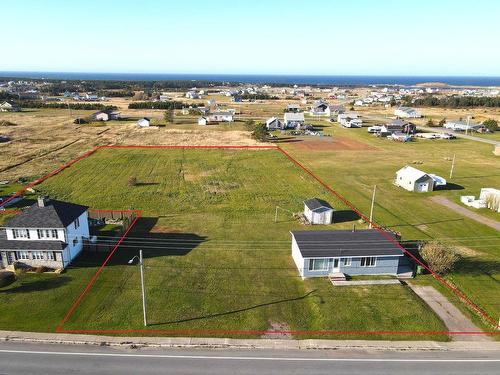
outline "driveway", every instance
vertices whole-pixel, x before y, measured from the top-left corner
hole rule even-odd
[[[488,218],[473,212],[466,208],[456,203],[451,201],[447,198],[442,196],[434,196],[430,198],[433,202],[444,206],[466,217],[488,226],[499,231],[500,231],[500,222],[493,219]]]
[[[423,300],[427,303],[432,310],[442,319],[449,331],[458,332],[478,332],[482,330],[472,323],[469,319],[440,293],[433,286],[418,286],[408,282],[408,286]],[[453,341],[491,341],[491,338],[487,335],[462,334],[462,335],[453,334],[451,336]]]

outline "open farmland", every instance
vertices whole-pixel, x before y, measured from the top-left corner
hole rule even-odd
[[[165,150],[137,149],[104,149],[81,161],[40,185],[38,189],[51,196],[100,208],[117,209],[131,208],[143,210],[143,216],[66,323],[64,329],[141,329],[142,323],[138,267],[128,265],[127,261],[141,249],[145,252],[147,294],[149,303],[151,329],[207,335],[196,330],[214,330],[213,335],[235,336],[234,331],[244,331],[245,336],[257,336],[247,331],[274,329],[301,331],[446,331],[443,323],[404,285],[367,287],[335,288],[326,279],[300,280],[290,255],[290,230],[305,228],[285,211],[280,212],[278,223],[273,223],[276,205],[293,212],[301,211],[303,199],[314,196],[327,199],[338,211],[333,228],[365,227],[353,214],[314,180],[277,151],[208,150],[176,149]],[[69,281],[52,289],[54,295],[66,295],[74,293],[75,278],[82,289],[106,255],[88,252],[63,275],[46,282],[48,289],[63,276]],[[37,298],[34,293],[12,294],[1,322],[2,326],[16,325],[17,329],[47,329],[36,324],[28,315],[42,313],[47,306],[42,302],[36,312],[23,311],[27,319],[16,319],[28,297]],[[446,339],[445,335],[323,335],[310,333],[300,337]],[[60,303],[68,309],[78,294]],[[133,175],[139,183],[130,187],[128,181]],[[50,314],[54,328],[60,321]],[[220,330],[230,330],[234,333],[224,333]],[[100,241],[115,240],[104,237]]]

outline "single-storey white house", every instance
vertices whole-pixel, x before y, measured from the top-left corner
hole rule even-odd
[[[418,118],[422,117],[421,115],[416,109],[408,107],[398,107],[394,112],[395,115],[402,118]]]
[[[285,113],[284,114],[284,127],[287,128],[296,128],[297,126],[302,127],[305,123],[304,113],[287,112]]]
[[[0,229],[0,268],[5,268],[11,266],[15,263],[32,267],[44,266],[53,269],[64,269],[78,256],[83,249],[83,241],[89,238],[88,207],[80,205],[39,197],[36,203],[7,221],[4,228]]]
[[[234,120],[234,112],[230,110],[226,111],[222,111],[210,112],[208,116],[208,121],[211,122],[233,122]]]
[[[283,129],[284,127],[283,123],[276,117],[272,117],[266,120],[266,128],[269,130],[274,130]]]
[[[200,99],[201,97],[201,95],[197,92],[194,90],[189,90],[185,95],[186,98],[191,99]]]
[[[300,112],[300,110],[301,110],[299,105],[297,104],[288,104],[287,107],[286,112]]]
[[[368,230],[336,230],[292,231],[292,256],[301,278],[322,277],[337,273],[342,273],[346,275],[397,275],[401,260],[405,255],[392,234],[372,229]]]
[[[104,121],[115,120],[119,119],[120,115],[120,113],[112,110],[102,110],[104,111],[99,111],[92,114],[92,116],[93,120],[98,121]]]
[[[328,103],[322,100],[318,100],[313,103],[313,104],[310,110],[310,115],[313,116],[330,116],[330,107]]]
[[[434,179],[428,174],[413,167],[407,165],[396,172],[396,176],[394,181],[395,185],[403,188],[409,191],[416,192],[428,192],[433,191],[434,187]]]
[[[334,209],[325,201],[321,199],[316,198],[312,198],[304,201],[304,215],[310,224],[331,224],[332,222]]]
[[[140,127],[149,127],[151,122],[149,118],[143,117],[145,118],[142,118],[137,121],[137,125]]]
[[[198,125],[208,125],[209,123],[209,122],[207,117],[201,116],[203,117],[198,118]]]
[[[0,112],[18,112],[21,110],[20,107],[15,104],[15,103],[7,101],[5,101],[0,104]]]

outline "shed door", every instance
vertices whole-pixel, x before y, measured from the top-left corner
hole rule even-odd
[[[418,183],[417,188],[418,191],[421,192],[427,192],[428,190],[428,185],[429,187],[428,183]]]

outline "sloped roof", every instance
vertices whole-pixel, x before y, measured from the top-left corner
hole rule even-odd
[[[403,256],[403,250],[395,243],[378,230],[370,229],[372,230],[358,230],[354,231],[348,230],[330,230],[308,231],[292,231],[291,233],[295,239],[301,253],[304,258],[324,257],[349,257],[372,256]],[[389,235],[394,238],[393,234],[387,233]]]
[[[67,244],[61,241],[40,241],[18,240],[0,240],[0,249],[5,250],[27,250],[31,251],[42,250],[64,250],[67,246]]]
[[[284,113],[284,121],[305,121],[304,114],[302,113],[301,113],[288,112]]]
[[[413,167],[407,165],[396,172],[399,174],[402,174],[409,178],[413,180],[417,180],[421,178],[426,176],[428,177],[430,176],[426,173]]]
[[[324,208],[333,209],[328,202],[325,201],[321,199],[316,198],[312,198],[312,199],[305,200],[304,203],[310,210],[315,210],[320,208]]]
[[[89,210],[87,206],[80,205],[56,200],[46,200],[44,206],[40,207],[37,202],[21,213],[8,220],[4,227],[23,228],[65,228],[86,211]]]

